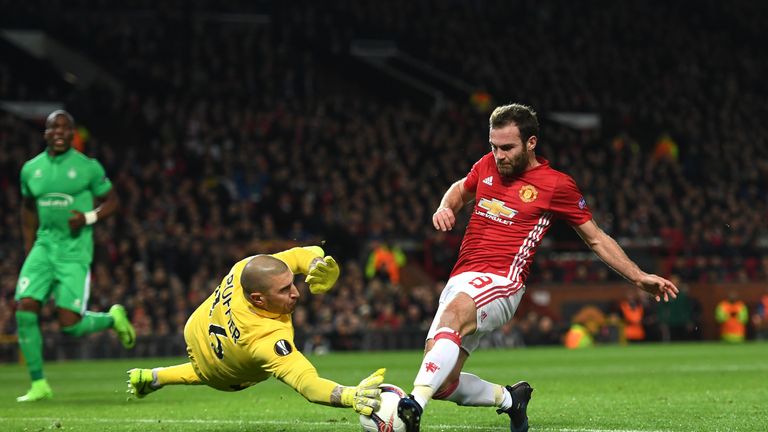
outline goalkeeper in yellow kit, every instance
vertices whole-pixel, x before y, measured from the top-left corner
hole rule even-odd
[[[203,384],[222,391],[237,391],[256,384],[273,376],[292,387],[310,402],[337,407],[352,407],[357,412],[368,415],[379,406],[380,400],[378,385],[383,382],[385,369],[379,369],[356,386],[350,387],[319,377],[315,367],[294,346],[291,316],[300,294],[293,282],[295,273],[305,274],[312,294],[328,292],[335,283],[340,273],[338,264],[319,247],[312,247],[295,248],[272,255],[255,255],[242,260],[235,264],[210,297],[199,306],[187,321],[184,332],[190,362],[172,367],[129,370],[128,392],[140,399],[166,385],[183,384]]]

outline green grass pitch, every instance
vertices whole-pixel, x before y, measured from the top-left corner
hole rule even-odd
[[[512,383],[522,379],[528,380],[535,389],[528,413],[532,432],[737,431],[768,431],[768,344],[731,345],[708,343],[700,344],[617,346],[574,351],[557,348],[477,351],[469,360],[465,369],[493,382]],[[203,386],[168,387],[141,400],[126,401],[124,372],[131,367],[150,367],[180,363],[185,359],[140,359],[128,361],[76,361],[48,364],[45,370],[56,395],[53,400],[30,404],[17,404],[14,399],[28,388],[26,369],[18,365],[0,365],[0,431],[247,431],[252,432],[359,431],[357,416],[351,409],[339,409],[310,404],[287,386],[273,379],[239,393],[222,393]],[[387,381],[409,390],[420,359],[420,352],[394,352],[335,354],[311,358],[322,376],[353,385],[378,367],[388,367]],[[507,417],[497,416],[492,408],[459,407],[449,402],[435,401],[429,405],[422,423],[423,432],[452,431],[509,431]]]

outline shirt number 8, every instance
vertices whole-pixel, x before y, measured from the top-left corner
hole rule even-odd
[[[469,284],[478,289],[480,289],[492,283],[492,279],[490,277],[486,276],[479,276],[469,281]]]

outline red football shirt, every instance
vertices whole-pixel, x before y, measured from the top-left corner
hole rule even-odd
[[[541,157],[536,159],[542,164],[526,171],[514,179],[506,180],[500,176],[492,153],[488,153],[473,165],[463,185],[466,191],[475,193],[475,204],[461,245],[458,259],[452,271],[451,276],[470,271],[496,274],[508,277],[519,287],[525,283],[534,254],[554,218],[563,219],[572,225],[580,225],[590,220],[592,215],[580,191],[571,177],[550,167],[549,162]]]

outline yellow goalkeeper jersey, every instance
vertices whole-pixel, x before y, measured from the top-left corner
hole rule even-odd
[[[276,314],[257,308],[248,301],[240,282],[241,273],[252,257],[248,257],[235,264],[210,297],[200,305],[187,321],[184,332],[189,356],[195,371],[204,383],[219,390],[230,391],[240,390],[274,376],[294,388],[311,401],[328,403],[332,389],[339,384],[318,377],[316,369],[295,347],[293,342],[294,332],[290,314]],[[316,248],[294,248],[272,255],[287,264],[293,273],[307,273],[309,265],[322,249]]]

